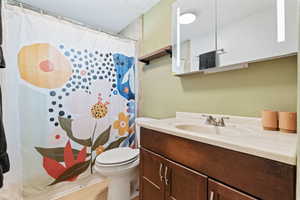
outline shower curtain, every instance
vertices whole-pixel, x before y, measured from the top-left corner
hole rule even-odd
[[[94,31],[51,17],[20,8],[6,5],[4,11],[4,51],[7,63],[7,69],[2,75],[2,79],[4,98],[4,112],[9,144],[8,150],[12,164],[12,173],[7,188],[11,186],[20,185],[24,199],[52,199],[56,194],[84,186],[93,182],[101,181],[93,170],[96,157],[105,151],[119,147],[136,147],[135,127],[134,123],[136,114],[135,89],[135,42],[118,38]],[[21,177],[13,177],[13,172]],[[0,192],[0,199],[8,198],[1,196]]]

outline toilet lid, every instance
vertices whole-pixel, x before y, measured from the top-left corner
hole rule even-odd
[[[128,147],[119,147],[121,148],[117,148],[106,151],[99,155],[96,159],[96,163],[100,164],[101,165],[110,165],[119,164],[128,163],[132,162],[138,158],[139,154],[139,149],[132,149]]]

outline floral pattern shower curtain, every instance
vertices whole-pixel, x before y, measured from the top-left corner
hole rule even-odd
[[[22,158],[22,175],[24,194],[25,199],[45,199],[45,195],[49,196],[54,191],[63,190],[82,184],[82,180],[95,177],[93,169],[96,157],[109,149],[128,146],[133,148],[136,146],[135,127],[134,123],[136,110],[135,93],[135,42],[125,40],[96,32],[61,21],[57,19],[12,6],[7,6],[5,13],[7,68],[6,80],[7,79],[6,89],[13,93],[16,100],[7,103],[17,111],[9,121],[19,128],[12,133],[20,138],[20,149]]]

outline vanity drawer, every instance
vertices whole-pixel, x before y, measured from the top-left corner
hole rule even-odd
[[[209,179],[208,182],[208,190],[209,200],[259,200],[257,199],[252,197],[227,186],[216,181]]]
[[[208,176],[237,189],[252,195],[260,199],[271,200],[295,200],[296,171],[296,167],[294,166],[263,158],[218,147],[175,136],[144,128],[141,128],[141,146],[165,157]]]

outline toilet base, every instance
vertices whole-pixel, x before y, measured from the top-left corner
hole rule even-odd
[[[132,191],[131,190],[131,183],[133,180],[137,175],[138,171],[139,159],[138,159],[132,163],[120,166],[112,167],[106,167],[100,166],[96,164],[95,166],[95,170],[103,176],[108,178],[109,179],[108,188],[108,200],[131,200]]]
[[[131,179],[127,176],[123,176],[119,177],[115,176],[116,177],[110,177],[110,180],[108,186],[108,200],[130,200],[131,197],[130,184]]]

